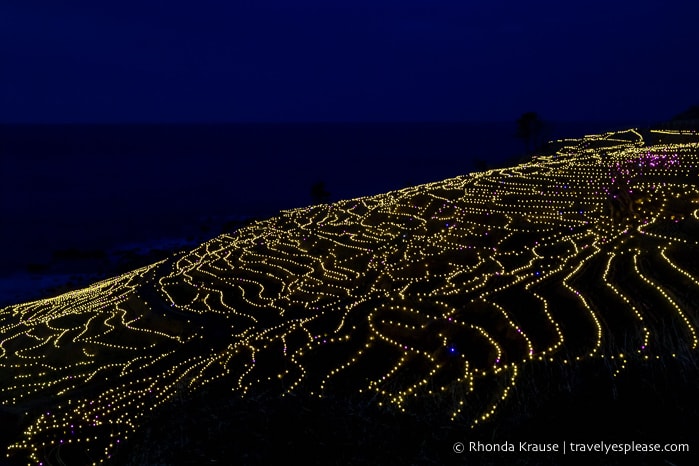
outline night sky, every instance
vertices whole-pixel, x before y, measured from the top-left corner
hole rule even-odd
[[[698,1],[593,1],[337,0],[245,0],[153,1],[23,0],[0,2],[0,122],[106,122],[465,121],[511,121],[528,109],[557,121],[656,121],[669,118],[698,101],[699,62],[696,58],[699,30],[697,26]]]

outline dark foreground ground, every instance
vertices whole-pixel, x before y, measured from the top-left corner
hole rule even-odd
[[[128,443],[116,459],[119,465],[241,464],[250,465],[288,464],[327,465],[521,465],[593,464],[602,465],[695,465],[699,448],[699,400],[699,371],[695,354],[685,353],[673,359],[641,362],[627,367],[617,376],[612,375],[616,368],[605,362],[589,361],[570,367],[552,363],[527,368],[521,379],[525,384],[518,387],[494,420],[474,430],[462,422],[450,422],[426,405],[419,414],[401,414],[365,399],[320,399],[301,396],[281,398],[262,393],[243,399],[231,396],[226,388],[213,386],[191,398],[184,394],[181,400],[154,417]],[[632,442],[689,444],[690,453],[569,453],[518,452],[520,441],[554,443],[562,448],[562,442],[619,443]],[[516,452],[471,452],[470,441],[488,444],[511,442]],[[462,442],[466,451],[460,454],[453,451],[456,442]]]

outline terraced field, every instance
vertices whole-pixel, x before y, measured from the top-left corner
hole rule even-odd
[[[407,413],[429,400],[450,421],[476,427],[497,416],[525,366],[550,361],[567,364],[594,358],[606,360],[621,372],[633,361],[672,357],[679,349],[697,349],[699,322],[699,135],[694,133],[628,130],[553,143],[551,152],[514,167],[481,172],[375,196],[292,210],[215,238],[186,253],[78,291],[48,299],[11,306],[0,311],[0,413],[9,420],[2,435],[8,460],[16,463],[75,464],[107,462],[153,413],[182,396],[215,384],[240,397],[267,390],[282,395],[302,393],[317,397],[367,395]]]

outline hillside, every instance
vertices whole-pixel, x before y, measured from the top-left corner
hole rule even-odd
[[[0,445],[11,464],[87,464],[123,458],[125,447],[159,419],[173,419],[172,406],[184,413],[189,402],[210,417],[217,412],[197,396],[210,392],[216,400],[282,396],[310,400],[370,400],[371,407],[409,416],[427,412],[447,425],[458,426],[463,438],[496,422],[518,387],[527,386],[540,368],[574,366],[597,360],[616,377],[652,361],[696,367],[699,310],[699,135],[690,132],[629,130],[551,143],[551,152],[516,166],[476,173],[379,195],[289,211],[211,239],[189,252],[61,296],[7,307],[0,311]],[[326,406],[309,400],[299,406]]]

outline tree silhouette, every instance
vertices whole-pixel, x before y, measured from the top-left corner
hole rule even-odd
[[[526,112],[521,115],[517,121],[517,131],[516,136],[524,141],[527,153],[531,153],[533,148],[534,148],[539,140],[544,128],[544,123],[540,118],[536,112]]]
[[[482,172],[488,170],[489,166],[488,162],[484,159],[480,157],[477,157],[472,159],[472,163],[473,167],[476,171]]]
[[[312,199],[314,204],[321,204],[329,202],[330,198],[330,193],[326,190],[325,185],[323,181],[319,181],[311,186],[310,193]]]

